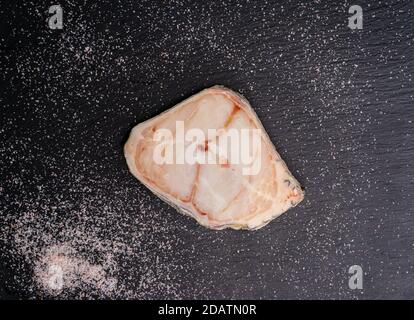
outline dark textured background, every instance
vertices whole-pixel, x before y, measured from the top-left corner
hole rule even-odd
[[[129,245],[132,253],[116,255],[118,281],[123,287],[109,298],[259,298],[270,299],[303,298],[414,298],[414,169],[413,165],[414,103],[414,5],[412,1],[112,1],[60,1],[50,2],[30,1],[2,1],[1,5],[0,178],[1,230],[0,293],[2,297],[41,298],[50,296],[37,287],[32,276],[34,251],[47,244],[70,240],[64,230],[82,227],[100,241],[117,241]],[[132,126],[155,115],[202,89],[216,84],[225,85],[245,95],[255,109],[282,157],[306,190],[306,198],[301,204],[257,232],[207,230],[160,201],[129,174],[123,157],[122,146]],[[347,27],[348,9],[351,4],[360,4],[365,12],[363,30],[351,30]],[[64,11],[64,30],[48,30],[48,6],[60,3]],[[364,269],[364,290],[348,289],[348,268],[356,263]],[[14,236],[22,233],[29,254],[25,257]],[[57,297],[82,297],[82,288]],[[23,215],[29,211],[36,214],[35,223]],[[49,240],[38,240],[46,233],[51,236]]]

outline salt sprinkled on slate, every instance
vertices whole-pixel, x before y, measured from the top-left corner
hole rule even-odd
[[[98,290],[100,295],[111,296],[112,292],[116,289],[117,282],[116,278],[107,277],[108,269],[113,270],[113,262],[110,255],[106,256],[102,264],[94,265],[89,263],[87,259],[83,259],[79,258],[79,254],[70,246],[63,244],[64,245],[48,247],[42,255],[39,261],[36,261],[34,272],[35,280],[39,286],[49,294],[53,295],[58,294],[63,290],[75,290],[84,286],[89,287],[93,290]]]
[[[122,216],[122,203],[117,204],[104,199],[98,192],[89,193],[75,209],[71,204],[64,200],[57,203],[41,191],[38,200],[20,198],[17,200],[24,208],[25,213],[17,217],[3,219],[2,223],[7,228],[1,233],[8,236],[8,243],[12,245],[8,257],[23,257],[28,266],[27,275],[33,274],[33,278],[17,280],[29,283],[30,290],[36,297],[118,298],[144,298],[175,295],[174,287],[180,289],[171,272],[179,267],[170,262],[162,263],[156,252],[162,250],[165,261],[174,239],[166,239],[162,234],[165,228],[152,211],[153,207],[148,196],[143,196],[137,204],[137,216],[128,219]],[[150,242],[150,247],[140,242],[144,235],[147,243],[153,236],[157,238],[157,242]],[[138,288],[128,282],[129,278],[139,279]],[[146,236],[144,232],[152,232],[151,237]]]

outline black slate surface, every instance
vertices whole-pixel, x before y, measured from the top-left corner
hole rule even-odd
[[[347,299],[414,298],[413,136],[414,106],[414,6],[412,1],[222,1],[61,1],[65,16],[63,30],[50,30],[47,25],[48,7],[57,1],[1,1],[1,100],[0,187],[0,293],[2,298],[168,298],[259,298],[268,299],[313,298]],[[207,230],[159,200],[129,174],[123,156],[122,148],[130,129],[136,124],[157,114],[202,89],[217,84],[222,84],[242,93],[252,104],[281,155],[306,190],[306,197],[303,202],[259,231],[251,232]],[[41,277],[44,259],[52,246],[64,248],[71,265],[101,266],[102,276],[89,279],[80,271],[65,276],[62,291],[47,290]],[[351,4],[362,5],[364,21],[363,30],[350,30],[347,26]],[[364,272],[364,290],[350,290],[348,268],[360,264]]]

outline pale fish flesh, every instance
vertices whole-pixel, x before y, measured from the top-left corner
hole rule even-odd
[[[230,228],[251,230],[260,228],[303,200],[304,192],[274,147],[260,121],[247,100],[239,94],[223,86],[214,86],[196,94],[157,116],[139,124],[133,128],[124,147],[124,152],[129,169],[133,175],[155,194],[181,212],[194,218],[203,226],[214,229]]]

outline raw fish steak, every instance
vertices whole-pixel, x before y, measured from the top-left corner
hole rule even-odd
[[[257,116],[246,99],[230,89],[220,86],[214,86],[196,94],[157,116],[139,124],[133,128],[124,147],[125,156],[130,172],[156,195],[181,212],[194,218],[203,226],[213,229],[222,229],[227,228],[252,230],[260,228],[303,200],[304,194],[299,184],[280,157]]]

